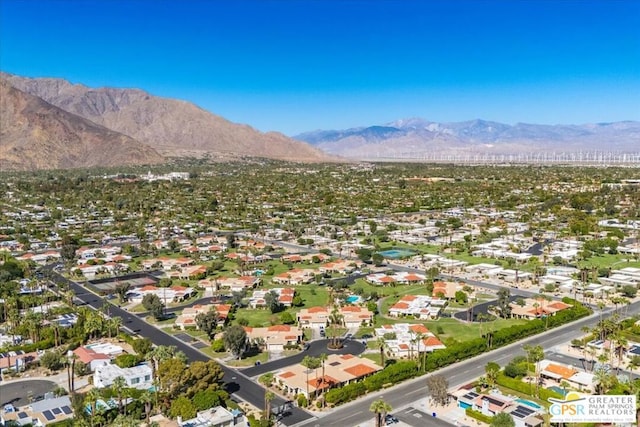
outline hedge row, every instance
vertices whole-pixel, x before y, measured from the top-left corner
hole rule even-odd
[[[566,298],[562,301],[572,305],[572,308],[558,312],[557,314],[546,319],[536,319],[521,325],[515,325],[493,332],[491,339],[491,348],[488,347],[489,341],[488,336],[454,344],[444,349],[437,350],[427,357],[425,369],[428,373],[462,360],[476,356],[488,350],[503,346],[544,331],[547,327],[550,328],[562,325],[573,321],[591,314],[591,310],[574,300]]]
[[[465,411],[466,415],[472,418],[473,418],[490,425],[493,419],[493,417],[484,414],[471,408],[467,408]]]
[[[332,389],[325,394],[325,401],[330,404],[337,405],[357,398],[367,393],[382,389],[385,384],[395,384],[418,375],[418,367],[415,361],[402,361],[390,365],[377,373],[372,375],[361,382],[352,383],[344,387]]]
[[[531,391],[535,389],[535,384],[530,384],[522,382],[520,379],[516,379],[505,376],[503,373],[500,373],[497,378],[496,383],[501,386],[514,390],[515,390],[528,395],[532,395]],[[563,396],[561,394],[554,391],[543,388],[539,388],[539,397],[541,400],[548,401],[549,398],[563,399]]]
[[[428,356],[423,370],[429,372],[478,355],[488,350],[503,346],[543,331],[548,327],[555,327],[573,321],[591,314],[591,310],[576,301],[569,298],[563,298],[563,302],[572,305],[572,308],[558,312],[555,316],[544,319],[536,319],[521,325],[515,325],[494,332],[491,340],[493,345],[489,349],[488,345],[488,337],[478,338],[460,343],[456,343],[444,349],[437,350]],[[362,382],[353,383],[346,386],[328,391],[325,396],[325,401],[330,404],[337,405],[358,398],[366,393],[379,390],[387,384],[395,384],[420,374],[417,363],[413,361],[402,361],[390,365],[381,371],[367,378]],[[502,385],[528,394],[528,385],[504,376],[505,379],[516,382]],[[540,390],[540,397],[545,400],[549,397],[563,398],[558,394],[548,390]],[[527,390],[520,390],[515,383],[519,384]]]

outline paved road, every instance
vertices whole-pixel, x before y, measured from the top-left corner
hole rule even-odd
[[[190,345],[150,325],[131,313],[127,312],[115,306],[111,306],[110,315],[121,318],[124,327],[142,336],[150,339],[154,344],[159,345],[175,346],[186,354],[189,361],[206,361],[211,359]],[[229,393],[233,394],[259,408],[264,407],[264,399],[265,389],[242,373],[234,369],[222,366],[224,373],[223,380]],[[68,285],[75,293],[77,299],[97,310],[102,306],[103,299],[72,281],[52,271],[51,278],[54,282]],[[292,407],[281,421],[284,425],[292,425],[309,419],[314,416],[298,407]],[[275,407],[283,405],[285,401],[278,397],[271,403]]]
[[[346,340],[343,347],[338,350],[328,350],[327,345],[330,341],[328,338],[323,340],[314,341],[309,344],[309,349],[305,351],[292,356],[276,360],[253,367],[242,369],[242,373],[249,377],[254,377],[268,372],[272,372],[302,361],[305,356],[318,356],[322,353],[331,354],[350,354],[357,355],[363,352],[367,348],[360,340]]]
[[[585,326],[593,326],[599,319],[599,312],[590,316],[547,332],[480,355],[468,360],[454,364],[439,370],[435,374],[442,375],[447,378],[450,388],[465,384],[484,374],[484,368],[488,362],[495,362],[505,366],[513,357],[525,354],[521,347],[525,344],[540,345],[546,350],[565,343],[573,337],[582,335],[581,328]],[[337,425],[346,427],[353,426],[370,421],[372,417],[369,407],[373,401],[382,395],[391,406],[400,410],[413,402],[427,398],[425,383],[426,375],[386,390],[371,394],[354,402],[339,407],[318,420],[310,420],[302,422],[299,426],[308,425],[316,426]],[[630,305],[628,309],[630,314],[640,312],[640,301]],[[602,315],[606,317],[612,315],[613,309],[604,310]]]
[[[451,427],[451,424],[437,417],[433,417],[433,415],[413,407],[409,407],[397,412],[392,411],[393,416],[394,416],[404,423],[414,427],[434,426],[441,427]]]
[[[497,299],[493,300],[487,301],[473,306],[473,310],[470,309],[466,310],[460,310],[453,314],[455,318],[462,321],[466,321],[473,314],[473,321],[476,321],[478,314],[487,314],[490,306],[495,306],[497,303]],[[511,296],[509,301],[513,302],[522,297],[518,296]]]
[[[11,404],[17,407],[25,405],[29,403],[28,397],[32,397],[34,399],[44,396],[45,393],[54,391],[58,386],[57,384],[51,381],[43,380],[25,380],[6,383],[0,386],[0,406],[3,407],[7,404]]]

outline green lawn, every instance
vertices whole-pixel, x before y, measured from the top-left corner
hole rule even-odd
[[[362,357],[369,359],[373,361],[379,365],[382,366],[382,361],[381,356],[379,352],[375,353],[371,353],[363,354]]]
[[[382,297],[394,295],[399,295],[403,294],[405,289],[417,286],[420,286],[424,290],[426,285],[401,285],[393,287],[394,286],[386,286],[374,285],[368,282],[362,278],[358,278],[350,288],[352,291],[357,288],[361,288],[365,293],[369,293],[375,292]]]
[[[276,324],[280,323],[279,318],[280,313],[273,314],[267,309],[240,308],[236,312],[235,317],[236,321],[242,318],[248,320],[249,326],[254,327],[262,327],[269,326],[272,324],[272,320]]]
[[[262,352],[256,355],[248,357],[238,360],[233,360],[226,362],[229,366],[240,367],[254,366],[256,361],[263,363],[268,361],[268,352]]]
[[[459,321],[454,318],[442,318],[435,320],[424,321],[411,318],[397,318],[387,319],[376,316],[375,326],[379,327],[386,324],[405,323],[416,323],[425,325],[429,330],[435,334],[442,340],[449,338],[453,338],[457,341],[465,341],[471,339],[477,338],[481,336],[481,328],[483,334],[487,331],[491,330],[493,331],[516,324],[524,324],[527,320],[513,319],[498,319],[490,322],[476,323],[467,323]],[[438,328],[442,329],[443,333],[438,333]]]
[[[586,268],[593,267],[599,268],[606,267],[612,267],[612,269],[620,269],[626,267],[633,267],[640,268],[640,261],[635,261],[633,255],[629,255],[617,254],[613,255],[609,254],[591,256],[589,259],[579,262],[577,267],[581,268],[586,267]],[[629,262],[625,261],[627,260],[632,260]]]
[[[290,312],[295,319],[295,314],[303,308],[307,308],[317,306],[327,306],[329,297],[326,287],[311,284],[309,285],[298,285],[293,287],[300,295],[304,303],[302,307],[292,307],[285,310]],[[273,315],[270,310],[264,309],[242,308],[237,310],[236,315],[236,319],[243,318],[248,319],[250,327],[260,327],[269,326],[272,324],[280,324],[280,316],[282,312]]]

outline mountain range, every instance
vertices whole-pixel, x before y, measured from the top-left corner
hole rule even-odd
[[[0,72],[0,170],[26,170],[163,163],[173,157],[196,157],[214,160],[235,160],[251,157],[303,162],[323,162],[344,159],[372,160],[379,159],[445,159],[449,156],[506,155],[600,151],[640,154],[640,122],[631,121],[577,125],[541,125],[520,123],[512,125],[482,120],[448,123],[439,123],[416,118],[398,120],[389,124],[338,130],[320,130],[301,134],[291,138],[276,132],[262,133],[247,125],[233,123],[186,101],[158,97],[138,89],[92,88],[57,78],[28,78]]]
[[[246,125],[236,124],[185,101],[158,97],[137,89],[93,88],[55,78],[27,78],[0,72],[1,93],[0,114],[2,118],[0,133],[0,169],[5,170],[23,170],[160,163],[171,157],[207,157],[213,159],[237,159],[245,157],[257,157],[302,162],[318,162],[336,160],[316,148],[276,132],[262,133]]]
[[[502,155],[515,155],[525,153],[600,151],[610,151],[636,153],[640,152],[640,122],[629,121],[578,125],[544,125],[519,123],[514,125],[482,120],[448,123],[438,123],[416,118],[399,120],[385,125],[354,128],[343,130],[321,130],[299,134],[293,137],[309,143],[329,154],[355,159],[396,158],[419,158],[436,153],[440,156],[485,154]]]

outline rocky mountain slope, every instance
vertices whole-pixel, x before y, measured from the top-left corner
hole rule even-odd
[[[155,149],[162,155],[173,157],[193,156],[197,157],[204,156],[229,158],[247,156],[306,162],[314,162],[330,160],[329,156],[308,144],[294,140],[276,132],[262,133],[248,126],[233,123],[200,108],[188,102],[157,97],[138,89],[90,88],[60,79],[42,78],[33,79],[3,74],[17,88],[42,99],[64,110],[131,137]]]
[[[127,136],[56,107],[35,96],[26,93],[14,87],[4,79],[0,78],[0,170],[30,170],[144,164],[159,163],[165,161],[155,150]]]
[[[308,142],[329,153],[350,158],[367,159],[379,157],[415,158],[436,153],[442,156],[466,154],[517,155],[523,153],[575,152],[588,151],[611,151],[635,153],[640,152],[640,122],[623,122],[580,125],[548,125],[522,124],[510,125],[494,122],[479,120],[454,123],[439,123],[418,119],[404,119],[382,126],[374,126],[341,130],[323,130],[305,133],[294,137]]]

